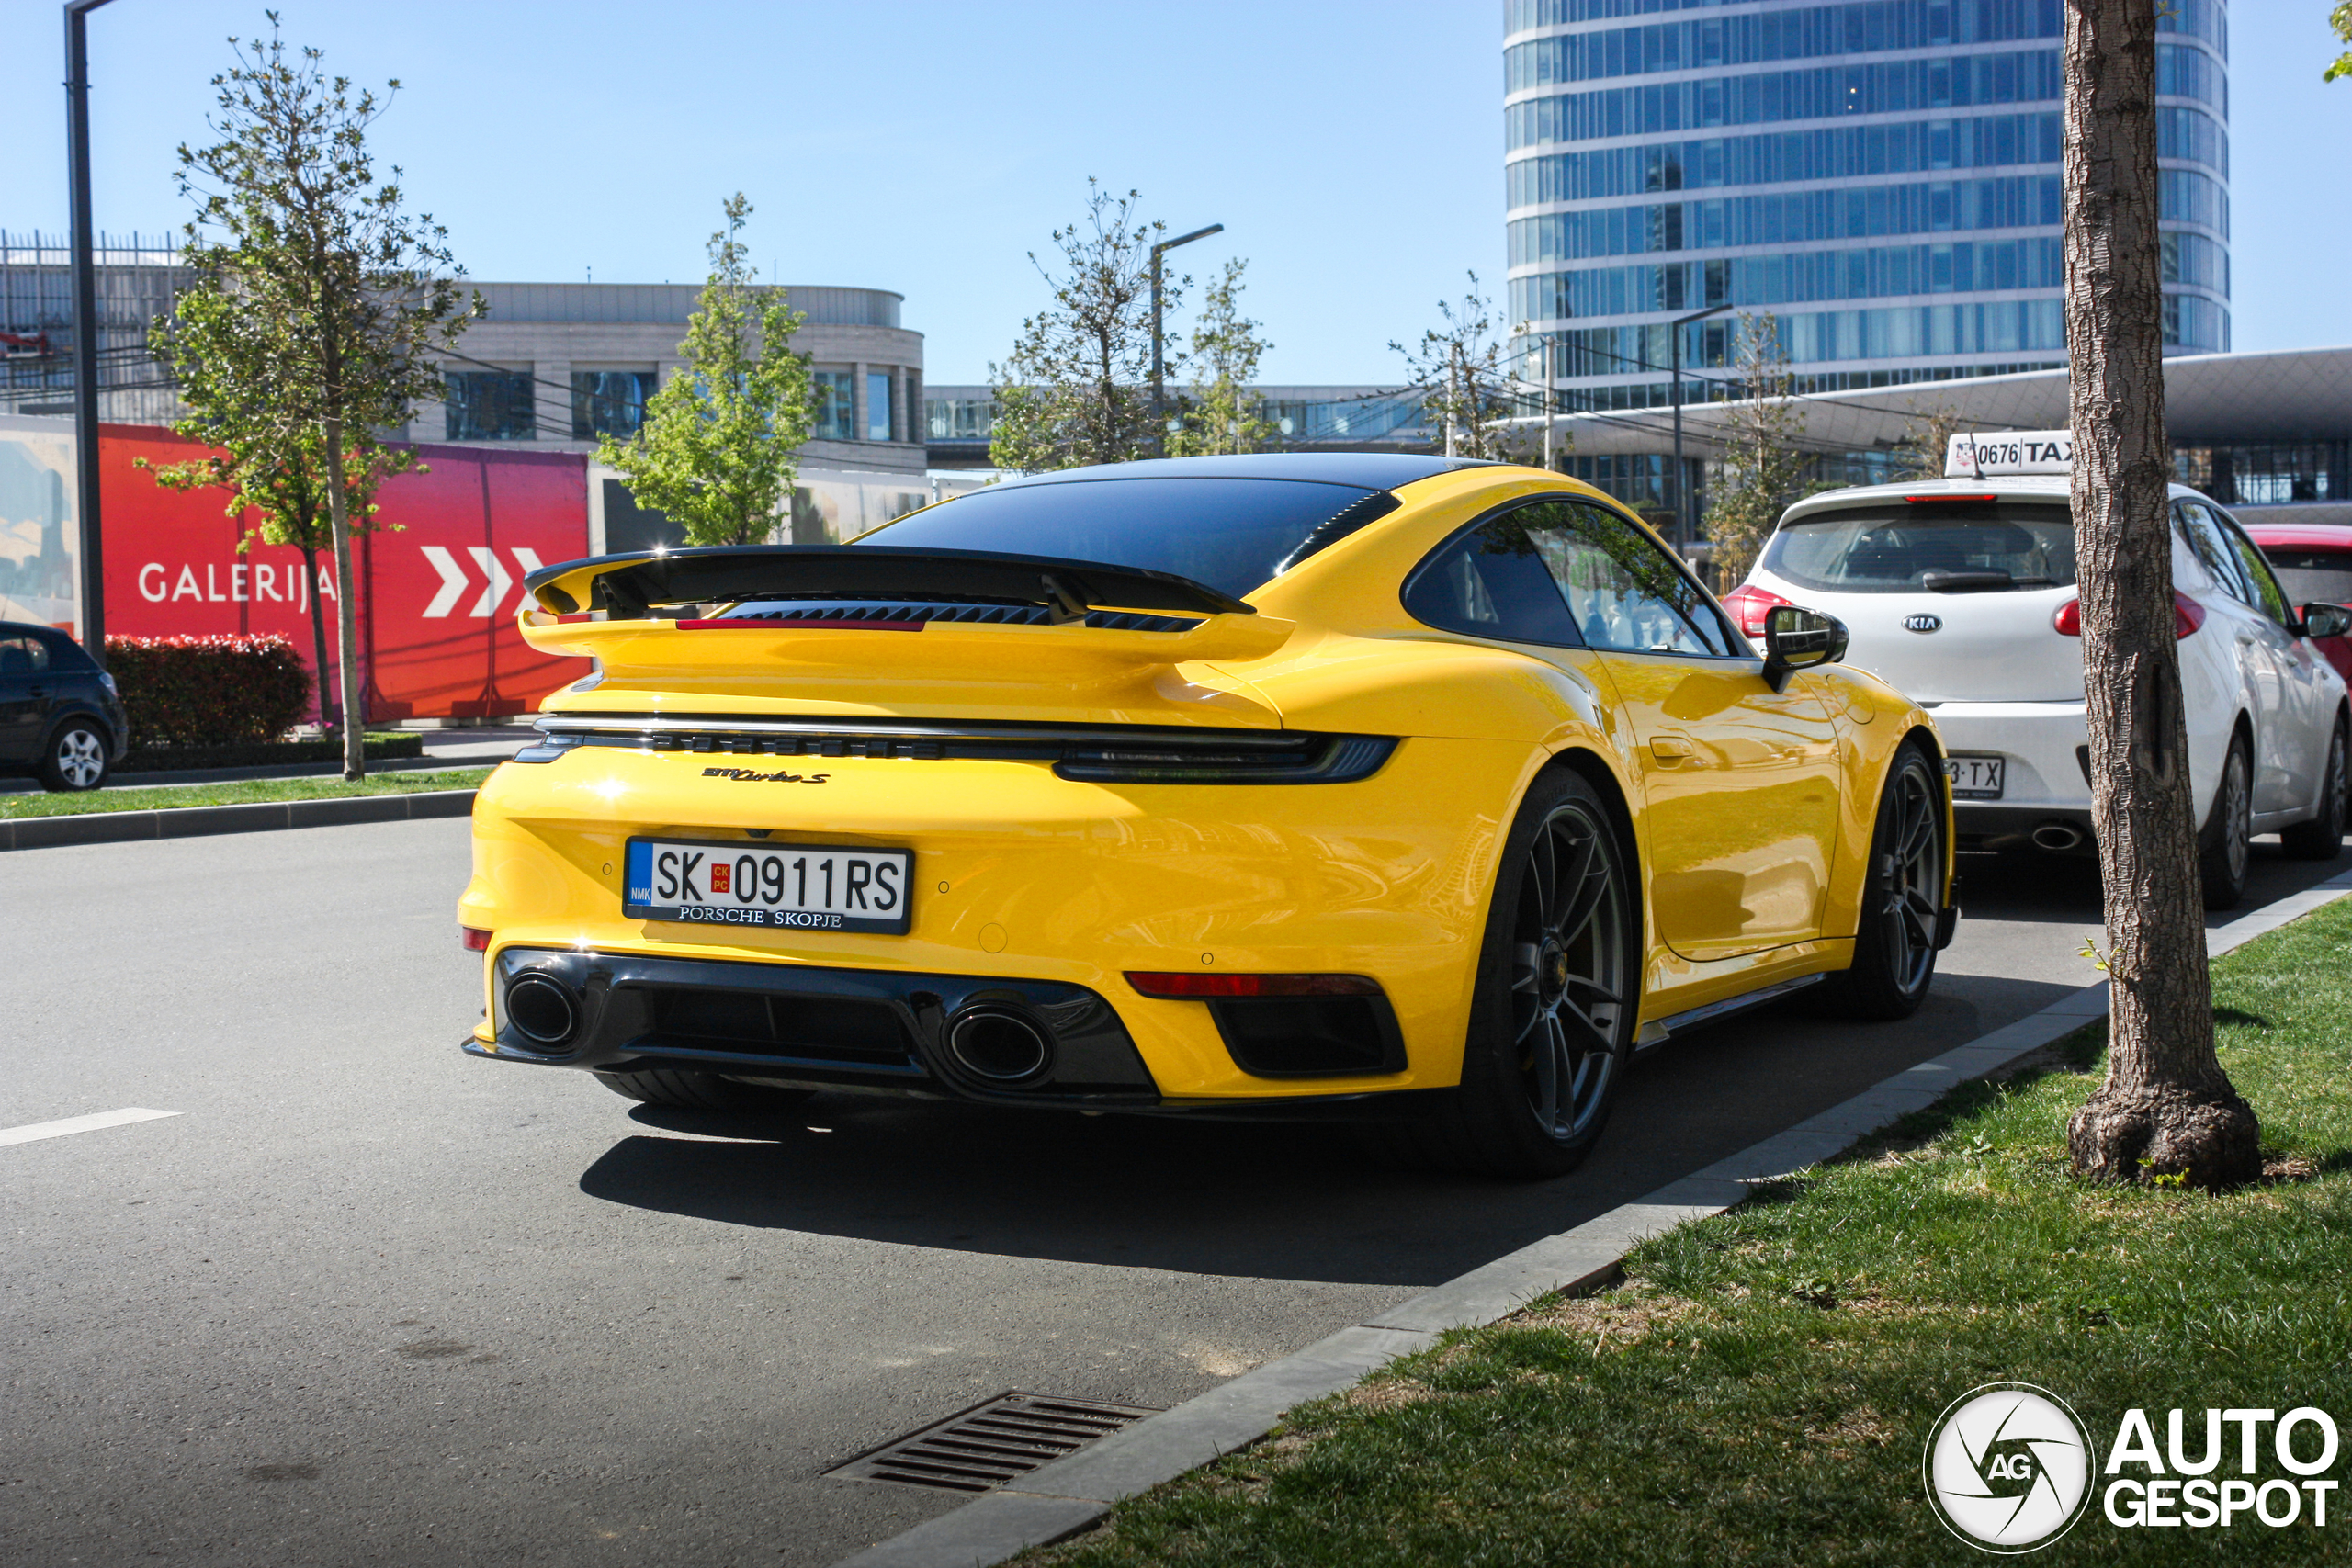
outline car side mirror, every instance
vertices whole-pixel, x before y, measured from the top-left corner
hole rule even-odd
[[[1792,672],[1843,660],[1849,637],[1845,625],[1830,615],[1792,605],[1777,605],[1767,611],[1763,678],[1775,693],[1783,690]]]
[[[2320,638],[2342,637],[2352,630],[2352,608],[2337,604],[2313,603],[2303,606],[2301,615],[2302,635],[2308,637]]]

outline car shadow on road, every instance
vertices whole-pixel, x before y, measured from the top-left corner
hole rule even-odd
[[[1087,1116],[846,1095],[823,1095],[773,1121],[639,1107],[629,1114],[642,1131],[621,1139],[582,1175],[581,1190],[600,1201],[730,1224],[1091,1264],[1216,1275],[1402,1286],[1430,1286],[1651,1191],[2069,991],[2069,987],[1961,976],[1940,977],[1918,1016],[1896,1025],[1822,1019],[1787,1003],[1679,1037],[1635,1060],[1602,1145],[1582,1170],[1553,1181],[1515,1184],[1405,1168],[1363,1151],[1344,1125],[1217,1122],[1170,1116]]]
[[[2049,854],[2028,852],[1963,854],[1959,863],[1957,890],[1964,918],[2074,925],[2088,920],[2095,931],[2102,910],[2101,881],[2096,858],[2086,854]],[[2208,928],[2225,924],[2265,905],[2324,882],[2343,871],[2346,863],[2290,859],[2275,837],[2253,842],[2245,898],[2237,909],[2206,913]]]

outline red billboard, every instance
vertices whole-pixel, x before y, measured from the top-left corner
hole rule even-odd
[[[542,656],[524,643],[514,625],[523,578],[531,569],[589,554],[585,456],[427,445],[416,448],[428,471],[395,476],[379,491],[379,530],[355,543],[361,647],[369,718],[491,717],[534,711],[544,695],[584,672],[577,660]],[[310,596],[299,550],[258,543],[238,553],[248,523],[224,515],[224,491],[167,491],[133,465],[141,457],[158,467],[184,460],[201,447],[159,428],[107,425],[100,435],[108,631],[138,636],[282,632],[311,662]],[[330,557],[322,555],[320,592],[332,661],[338,583]]]

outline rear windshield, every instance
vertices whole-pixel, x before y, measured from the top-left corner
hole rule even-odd
[[[1764,569],[1797,585],[1818,590],[1857,592],[1978,592],[2072,586],[2075,576],[2073,526],[2065,506],[2008,503],[1897,504],[1816,513],[1785,525],[1773,536],[1761,560]]]
[[[2299,605],[2310,603],[2352,604],[2352,552],[2322,550],[2279,546],[2265,546],[2262,549],[2291,602]]]
[[[1060,481],[985,488],[866,534],[857,542],[904,547],[979,550],[1088,561],[1173,573],[1243,597],[1272,579],[1283,562],[1319,526],[1349,508],[1385,492],[1325,482],[1203,477]]]

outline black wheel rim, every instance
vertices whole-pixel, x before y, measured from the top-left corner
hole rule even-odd
[[[1606,825],[1577,803],[1557,807],[1534,834],[1521,883],[1512,951],[1511,994],[1514,1044],[1531,1111],[1544,1134],[1556,1141],[1573,1142],[1591,1130],[1605,1105],[1619,1061],[1629,996],[1627,904],[1614,839]]]
[[[1893,852],[1889,876],[1887,913],[1894,977],[1905,993],[1923,987],[1929,976],[1935,958],[1935,932],[1941,907],[1943,860],[1941,850],[1939,798],[1924,766],[1915,764],[1900,769],[1894,783]]]

